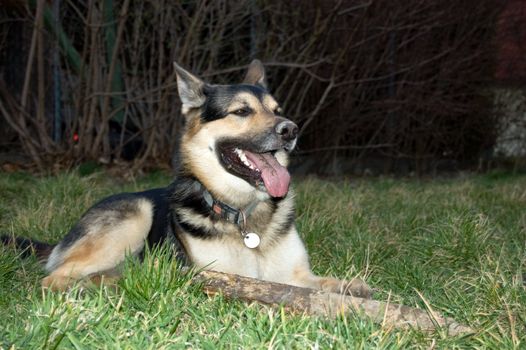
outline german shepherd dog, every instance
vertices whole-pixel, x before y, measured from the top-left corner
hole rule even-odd
[[[287,169],[288,155],[296,146],[299,126],[282,116],[282,109],[267,89],[264,68],[260,61],[254,60],[250,65],[243,83],[230,85],[209,85],[174,62],[185,125],[177,154],[178,166],[174,182],[167,187],[135,193],[122,193],[105,198],[89,209],[63,239],[55,245],[19,238],[3,238],[4,243],[12,242],[22,248],[29,248],[44,260],[48,276],[42,280],[42,286],[62,291],[79,280],[97,281],[116,278],[126,255],[141,255],[146,245],[154,246],[166,241],[174,247],[177,259],[188,265],[275,282],[364,297],[369,297],[371,289],[361,280],[344,281],[329,277],[320,277],[311,272],[308,255],[295,226],[294,194],[290,186],[290,176]]]

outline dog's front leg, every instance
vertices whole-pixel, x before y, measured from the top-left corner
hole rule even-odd
[[[262,265],[266,269],[263,278],[275,282],[284,283],[306,288],[311,288],[335,293],[346,294],[366,298],[370,298],[373,290],[363,281],[359,278],[355,278],[349,281],[328,277],[317,276],[311,270],[308,255],[304,245],[294,226],[286,235],[280,239],[279,244],[275,245],[273,249],[265,254],[265,260]]]

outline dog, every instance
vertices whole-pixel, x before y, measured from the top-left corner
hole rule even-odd
[[[264,67],[260,61],[255,60],[250,64],[243,83],[228,85],[211,85],[174,63],[177,83],[185,124],[177,153],[177,166],[175,180],[167,187],[135,193],[121,193],[103,199],[88,210],[58,244],[53,245],[21,238],[14,239],[3,237],[4,243],[15,242],[19,247],[33,250],[45,263],[45,268],[49,274],[42,280],[42,287],[63,290],[82,279],[96,280],[118,278],[118,270],[127,255],[141,255],[146,246],[169,244],[174,248],[176,258],[185,265],[297,286],[369,298],[371,290],[366,283],[359,279],[348,281],[314,275],[310,268],[308,254],[295,226],[294,192],[290,185],[290,175],[287,169],[289,153],[295,148],[298,135],[298,125],[284,117],[282,109],[267,89]]]

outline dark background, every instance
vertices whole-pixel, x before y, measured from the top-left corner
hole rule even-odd
[[[217,83],[239,82],[251,58],[260,58],[266,65],[270,89],[282,104],[286,115],[301,126],[301,138],[293,162],[296,172],[330,174],[425,174],[465,169],[482,170],[511,160],[514,165],[523,158],[519,152],[499,156],[495,150],[499,135],[517,121],[505,115],[495,96],[510,91],[520,94],[526,77],[525,48],[526,5],[521,0],[440,0],[279,1],[275,0],[204,1],[132,0],[82,1],[4,1],[0,10],[0,161],[5,169],[28,166],[39,170],[74,166],[87,161],[109,164],[129,161],[133,169],[168,167],[181,125],[180,108],[172,66],[174,60],[209,81]]]

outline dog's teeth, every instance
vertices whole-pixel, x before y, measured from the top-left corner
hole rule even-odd
[[[255,167],[248,159],[245,154],[244,151],[238,148],[235,148],[234,151],[243,164],[252,170],[254,170],[258,172],[260,172],[260,170]]]
[[[237,148],[234,150],[238,157],[245,165],[249,166],[250,164],[247,158],[245,153],[241,150]]]

